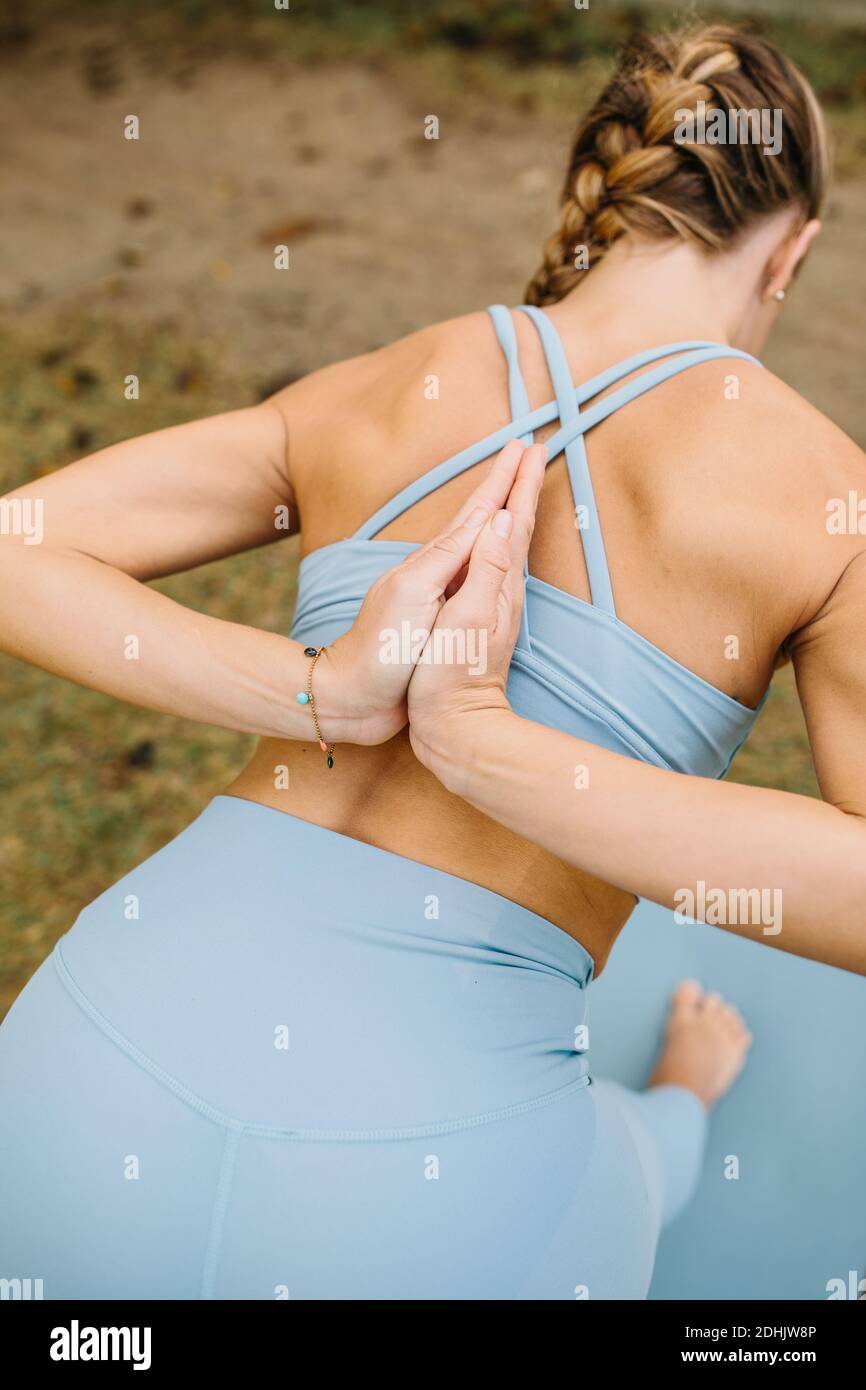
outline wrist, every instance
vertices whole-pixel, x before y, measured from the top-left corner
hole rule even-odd
[[[311,684],[316,713],[323,738],[328,744],[338,742],[340,737],[345,741],[346,711],[345,707],[346,697],[345,683],[339,676],[331,647],[325,646],[321,650],[313,668]],[[306,671],[312,658],[305,656]]]
[[[405,704],[376,708],[364,697],[363,682],[343,638],[338,638],[334,644],[322,647],[312,672],[312,700],[323,741],[329,745],[344,743],[371,745],[382,743],[394,736],[405,723]],[[304,691],[311,658],[305,657],[304,675],[298,689]],[[311,739],[318,738],[314,727],[310,734]]]
[[[416,756],[437,778],[447,790],[474,804],[484,801],[483,786],[487,775],[506,755],[505,750],[514,738],[521,720],[507,703],[464,709],[444,714],[419,726],[410,722],[410,735]]]

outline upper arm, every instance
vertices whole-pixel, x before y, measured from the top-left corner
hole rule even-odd
[[[866,552],[860,552],[850,561],[825,604],[813,620],[791,639],[790,647],[822,798],[845,812],[866,817],[866,634]]]
[[[143,581],[174,573],[280,539],[298,528],[302,494],[313,511],[349,504],[349,493],[375,492],[376,480],[359,471],[337,477],[329,462],[349,444],[354,450],[365,433],[380,439],[381,402],[393,394],[395,370],[406,356],[403,342],[313,371],[260,404],[169,428],[118,443],[23,486],[0,501],[8,507],[11,499],[41,508],[44,545],[87,555]],[[0,526],[2,547],[21,539],[13,523]],[[417,358],[429,329],[412,337]],[[362,516],[366,500],[357,502]]]
[[[294,502],[288,472],[285,423],[282,412],[270,401],[258,405],[179,425],[115,444],[16,490],[4,500],[8,511],[15,498],[29,510],[22,514],[41,518],[42,543],[54,549],[86,554],[144,581],[179,571],[286,536],[285,515]],[[14,519],[2,528],[3,542],[17,534]]]

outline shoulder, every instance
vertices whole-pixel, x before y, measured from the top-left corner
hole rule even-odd
[[[732,583],[738,574],[750,585],[759,572],[765,595],[788,633],[779,633],[785,646],[822,612],[851,564],[857,560],[845,586],[858,574],[866,548],[866,457],[858,445],[809,401],[765,367],[746,360],[721,357],[692,368],[667,383],[672,388],[653,416],[634,416],[628,444],[640,449],[642,424],[651,442],[652,457],[658,459],[662,502],[682,534],[724,568]]]
[[[734,358],[721,358],[694,370],[705,400],[712,399],[717,408],[737,407],[726,411],[732,430],[745,431],[762,444],[772,444],[775,452],[789,452],[795,456],[825,456],[830,453],[856,469],[864,464],[864,454],[846,434],[805,397],[770,370],[756,362]]]
[[[382,346],[317,370],[271,398],[287,416],[288,422],[297,424],[304,411],[316,411],[325,428],[339,427],[339,418],[351,409],[355,425],[360,421],[371,426],[394,416],[409,397],[437,388],[426,378],[435,374],[452,389],[468,385],[465,374],[475,363],[480,381],[479,350],[490,343],[491,328],[489,315],[481,311],[434,323]]]
[[[702,444],[702,455],[722,460],[740,494],[774,503],[779,518],[800,516],[816,522],[822,535],[840,534],[831,524],[835,507],[852,489],[861,491],[866,513],[866,455],[848,435],[805,398],[768,369],[746,360],[721,358],[691,369],[686,428]],[[844,563],[866,544],[866,514],[862,533],[848,528],[850,542]]]
[[[751,495],[771,518],[776,532],[774,550],[787,555],[787,563],[793,573],[809,582],[799,633],[823,631],[828,611],[847,626],[855,610],[863,618],[864,579],[866,575],[866,455],[844,431],[791,387],[765,369],[760,383],[755,382],[755,397],[738,430],[748,467],[739,474],[742,490],[754,479]],[[788,651],[799,638],[796,631],[785,646]]]
[[[339,493],[360,516],[375,509],[379,502],[426,469],[464,447],[468,439],[482,436],[508,419],[504,361],[495,342],[489,315],[480,311],[430,325],[374,350],[323,368],[287,388],[272,399],[284,417],[288,447],[288,472],[302,490],[308,478]],[[499,352],[502,379],[500,392],[491,392],[491,366]]]

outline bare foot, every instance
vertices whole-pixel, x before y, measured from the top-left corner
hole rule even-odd
[[[681,982],[674,993],[663,1046],[648,1086],[677,1085],[690,1089],[709,1110],[729,1089],[743,1068],[752,1037],[737,1010],[716,994],[706,994],[696,981]]]

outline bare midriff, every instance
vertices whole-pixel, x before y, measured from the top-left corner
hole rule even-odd
[[[328,770],[319,745],[264,739],[250,763],[227,790],[229,794],[261,804],[478,884],[542,916],[578,940],[595,962],[597,974],[602,969],[615,938],[634,907],[635,898],[586,875],[488,818],[448,791],[414,757],[406,730],[387,743],[376,747],[338,746],[333,769]]]

